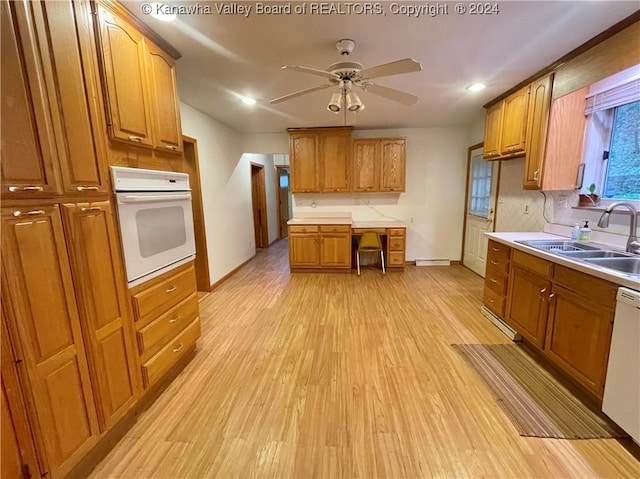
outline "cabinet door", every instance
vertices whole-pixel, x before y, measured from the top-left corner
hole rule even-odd
[[[41,61],[31,22],[29,10],[29,2],[4,2],[0,3],[0,24],[1,98],[2,102],[1,115],[2,132],[1,139],[1,154],[2,198],[49,196],[59,193],[59,189],[56,170],[57,156],[55,141],[45,83],[42,74]]]
[[[295,134],[290,136],[290,157],[291,179],[291,193],[319,192],[318,177],[318,162],[316,138],[317,136],[314,132],[307,134]]]
[[[58,208],[46,206],[19,210],[2,209],[2,235],[3,297],[9,305],[7,312],[9,323],[17,332],[40,431],[43,441],[50,473],[54,477],[63,477],[96,443],[98,436],[98,425],[76,304],[60,215]]]
[[[322,192],[348,192],[350,189],[350,182],[351,134],[350,130],[345,132],[337,132],[321,133],[317,135],[318,147],[320,186]]]
[[[357,192],[373,192],[378,191],[379,187],[380,161],[379,140],[359,139],[353,141],[353,150],[352,171],[351,175],[352,183],[352,191]]]
[[[149,76],[151,99],[151,110],[154,121],[154,147],[160,150],[181,153],[183,149],[182,144],[182,135],[175,70],[175,62],[170,56],[150,41],[145,39],[146,54]]]
[[[552,79],[554,75],[549,75],[532,83],[528,117],[526,145],[524,188],[529,189],[539,189],[542,183],[542,164],[544,155],[551,97]]]
[[[600,305],[589,298],[577,294],[560,286],[554,285],[545,344],[545,349],[551,359],[568,372],[599,397],[603,396],[604,381],[611,338],[614,311]]]
[[[401,192],[405,191],[405,170],[406,166],[405,151],[405,139],[382,139],[380,142],[380,152],[381,156],[380,165],[381,169],[380,176],[380,191],[393,192]]]
[[[502,125],[501,142],[501,155],[511,155],[526,151],[525,150],[528,104],[529,103],[529,86],[526,87],[511,95],[504,100],[504,109]]]
[[[290,267],[317,267],[320,263],[319,242],[319,238],[317,234],[313,233],[314,234],[290,234],[289,239]]]
[[[485,124],[485,135],[484,140],[483,155],[485,159],[493,159],[500,156],[500,148],[502,129],[502,122],[504,107],[504,102],[502,101],[492,106],[487,109]]]
[[[99,12],[101,31],[102,59],[104,68],[105,80],[109,111],[108,118],[111,139],[149,146],[153,145],[151,118],[149,103],[149,95],[146,78],[144,44],[143,35],[125,21],[104,8],[100,7]]]
[[[540,348],[543,348],[548,309],[548,298],[552,284],[547,280],[516,265],[512,265],[512,270],[509,281],[509,293],[506,318],[506,322],[527,339]]]
[[[90,192],[108,192],[106,168],[106,145],[104,137],[104,125],[100,108],[101,94],[95,73],[96,69],[93,60],[96,54],[93,42],[94,34],[89,2],[63,0],[52,2],[32,2],[41,50],[46,59],[44,63],[50,95],[50,103],[54,112],[54,124],[57,131],[59,158],[64,189],[67,193]]]
[[[544,160],[543,185],[544,190],[572,190],[576,188],[577,173],[579,165],[582,161],[586,118],[584,114],[585,104],[585,97],[588,91],[588,86],[574,92],[558,98],[553,101],[550,112],[547,143]]]
[[[87,204],[66,204],[63,209],[73,273],[76,280],[76,287],[81,322],[87,344],[89,364],[94,382],[94,389],[101,429],[105,430],[121,418],[133,404],[136,398],[137,384],[132,320],[128,309],[124,274],[112,210],[109,202]]]
[[[351,266],[351,238],[350,234],[339,234],[325,233],[320,236],[320,265],[324,267],[343,267],[347,268]]]

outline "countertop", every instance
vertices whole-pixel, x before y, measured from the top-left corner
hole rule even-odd
[[[320,216],[312,216],[310,217],[294,217],[287,222],[288,225],[305,225],[328,224],[346,224],[351,225],[352,228],[369,228],[373,229],[378,228],[406,228],[406,224],[400,221],[391,219],[387,220],[354,220],[350,217],[340,216],[328,216],[324,217]]]
[[[631,277],[623,273],[608,269],[604,269],[582,262],[527,246],[515,241],[538,240],[564,240],[571,241],[566,237],[548,233],[536,232],[502,232],[498,233],[485,233],[489,238],[493,240],[543,259],[571,268],[631,289],[640,290],[640,280]],[[620,250],[620,248],[597,243],[592,243],[596,246],[609,248],[613,250]]]

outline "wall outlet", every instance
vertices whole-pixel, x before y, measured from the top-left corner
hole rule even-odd
[[[410,223],[414,223],[414,217],[411,217],[410,219]]]
[[[567,197],[566,195],[560,195],[558,198],[557,203],[559,208],[565,209],[568,208],[568,204]]]
[[[504,197],[500,196],[498,199],[498,204],[504,204]]]
[[[524,214],[529,214],[530,212],[530,206],[529,204],[525,204],[524,210]]]

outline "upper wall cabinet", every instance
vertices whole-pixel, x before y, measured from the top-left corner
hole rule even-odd
[[[319,192],[318,169],[317,139],[317,135],[313,133],[296,132],[290,135],[290,156],[291,178],[291,193]]]
[[[526,149],[527,115],[529,104],[530,86],[526,86],[500,102],[488,108],[486,121],[484,158],[490,160],[513,158],[524,154]]]
[[[171,56],[146,37],[128,21],[116,12],[101,5],[98,9],[100,28],[100,35],[102,70],[107,97],[107,116],[109,136],[113,140],[153,148],[159,151],[182,153],[181,129],[175,71],[175,62]]]
[[[350,191],[351,141],[351,130],[340,129],[340,130],[324,133],[318,135],[318,144],[319,162],[318,166],[320,187],[322,192],[346,192]]]
[[[55,2],[2,2],[2,93],[3,99],[2,178],[4,198],[54,196],[61,193],[70,194],[108,192],[108,183],[105,171],[106,147],[103,135],[100,89],[95,72],[95,48],[93,42],[93,26],[88,1],[59,1]]]
[[[405,192],[405,177],[406,163],[405,138],[378,138],[376,139],[357,139],[353,141],[352,192]]]
[[[552,74],[537,80],[531,84],[531,92],[526,133],[526,144],[524,189],[537,189],[541,187],[542,171],[542,167],[545,151],[545,147],[547,139],[547,128],[549,120],[549,110],[551,97],[552,81]]]

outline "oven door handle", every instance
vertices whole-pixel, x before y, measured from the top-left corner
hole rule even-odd
[[[121,203],[131,203],[154,202],[161,202],[177,200],[191,200],[191,194],[171,195],[127,195],[120,198]]]

